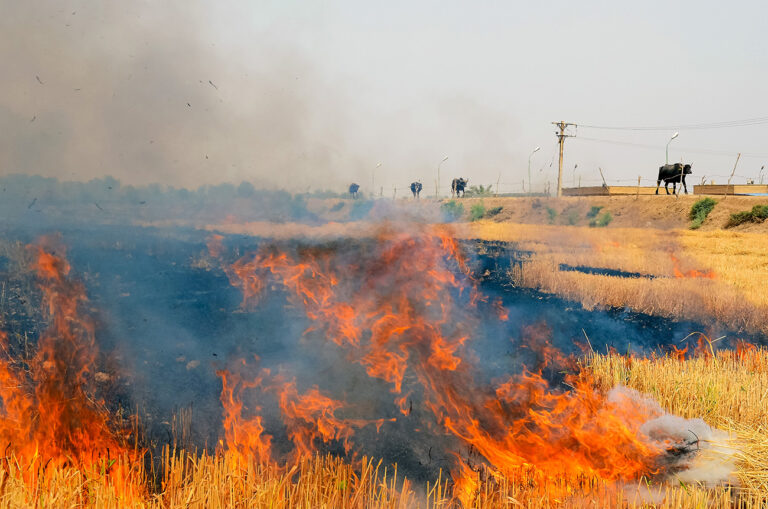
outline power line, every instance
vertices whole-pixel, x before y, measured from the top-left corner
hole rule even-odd
[[[604,143],[618,145],[649,149],[655,150],[659,150],[659,145],[644,144],[615,140],[579,136],[574,139],[580,140]],[[710,149],[696,148],[689,148],[677,147],[676,151],[683,151],[691,153],[698,153],[716,155],[720,155],[735,156],[739,151],[723,151]],[[742,153],[742,157],[759,158],[768,158],[768,154],[754,154]]]
[[[651,131],[689,130],[726,128],[739,127],[768,124],[768,117],[755,117],[755,118],[736,120],[718,122],[664,126],[603,126],[583,124],[578,124],[578,127],[585,128],[607,130]]]

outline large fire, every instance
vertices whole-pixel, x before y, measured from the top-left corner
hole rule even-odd
[[[288,291],[289,302],[303,307],[316,330],[321,328],[331,348],[340,348],[349,361],[364,366],[369,376],[389,382],[394,406],[407,416],[405,403],[414,389],[420,391],[424,406],[431,411],[436,431],[458,440],[482,459],[474,464],[456,450],[456,496],[467,502],[471,496],[472,476],[481,466],[497,475],[513,475],[516,470],[534,471],[543,480],[593,476],[607,481],[628,480],[658,473],[660,456],[665,453],[665,441],[652,440],[640,430],[643,424],[661,415],[657,407],[640,405],[632,397],[599,393],[586,375],[572,374],[565,379],[571,390],[553,388],[541,372],[548,365],[564,369],[570,362],[548,343],[546,327],[531,328],[522,342],[539,354],[539,364],[491,385],[479,383],[482,366],[468,347],[479,319],[478,307],[489,300],[480,293],[457,244],[447,231],[435,228],[406,233],[388,229],[379,234],[375,247],[351,259],[332,250],[308,247],[290,252],[271,246],[237,260],[227,270],[233,284],[242,290],[245,306],[256,306],[269,287],[278,284]],[[321,439],[338,438],[348,441],[352,431],[333,422],[332,433],[324,433]],[[328,420],[316,419],[314,425],[319,431],[328,427]],[[311,450],[311,442],[304,438],[296,445],[302,450]],[[326,402],[323,417],[341,403]],[[416,378],[418,388],[404,386],[407,377]],[[242,420],[243,427],[253,426],[252,421]],[[506,313],[498,312],[498,319],[506,319]],[[296,391],[290,382],[285,390]]]
[[[317,453],[319,444],[336,444],[354,455],[356,431],[366,426],[385,431],[397,419],[419,419],[418,426],[441,438],[453,462],[454,497],[468,507],[477,493],[479,479],[512,479],[523,473],[534,482],[577,482],[589,478],[611,483],[664,474],[666,451],[677,446],[677,437],[649,433],[648,423],[663,416],[660,408],[629,391],[601,392],[576,363],[551,345],[545,324],[526,328],[517,346],[531,353],[529,366],[501,379],[487,380],[483,363],[473,349],[474,336],[484,320],[509,320],[509,313],[500,302],[481,293],[460,247],[446,228],[415,227],[409,232],[385,227],[374,240],[351,253],[328,246],[283,247],[268,245],[227,265],[224,269],[232,284],[242,291],[244,310],[258,306],[268,292],[284,292],[289,306],[303,310],[312,326],[304,333],[308,341],[320,339],[341,358],[388,385],[392,407],[382,415],[371,416],[322,386],[322,379],[309,386],[299,384],[291,372],[259,367],[260,359],[241,359],[216,372],[220,376],[223,437],[217,450],[239,465],[290,464]],[[98,355],[93,322],[83,310],[87,300],[83,285],[69,276],[70,268],[63,256],[40,246],[30,248],[49,326],[38,340],[36,353],[27,360],[13,356],[6,334],[0,336],[6,356],[0,359],[1,438],[25,467],[24,481],[33,487],[47,482],[47,465],[93,470],[110,479],[123,501],[138,496],[143,490],[142,452],[128,443],[128,432],[98,397],[93,377]],[[276,401],[284,431],[293,449],[277,446],[263,414],[262,399]],[[208,245],[212,255],[224,260],[226,254],[221,237],[213,237]],[[413,417],[414,400],[420,410]]]

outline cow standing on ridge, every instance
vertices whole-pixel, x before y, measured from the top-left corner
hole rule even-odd
[[[657,188],[655,194],[659,194],[660,183],[664,180],[666,193],[670,195],[668,188],[669,183],[673,183],[673,194],[676,194],[676,186],[678,182],[681,183],[685,194],[688,194],[685,179],[685,175],[692,174],[691,164],[675,163],[673,164],[666,164],[660,167],[657,179]]]
[[[410,189],[412,191],[413,197],[418,199],[420,193],[422,189],[422,184],[417,181],[412,183],[411,182]]]
[[[466,187],[468,183],[468,179],[462,178],[454,178],[452,182],[451,191],[452,189],[452,197],[459,197],[459,193],[461,193],[461,196],[464,196]]]
[[[356,183],[352,183],[349,187],[349,192],[353,199],[357,199],[360,186]]]

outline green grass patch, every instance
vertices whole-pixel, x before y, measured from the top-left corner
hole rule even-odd
[[[747,222],[752,222],[757,223],[762,222],[766,219],[768,219],[768,205],[755,205],[751,211],[744,211],[732,214],[725,226],[727,228],[734,227]]]
[[[708,197],[694,203],[689,214],[691,221],[690,229],[699,229],[709,214],[714,208],[717,202],[717,201]]]
[[[546,209],[548,215],[549,223],[550,224],[554,224],[555,220],[557,216],[557,211],[553,208],[547,206]]]
[[[590,227],[605,227],[611,222],[613,218],[611,212],[606,212],[601,214],[590,221],[589,224]]]
[[[441,211],[445,222],[454,222],[459,220],[464,213],[464,206],[460,203],[455,200],[450,201],[442,204],[441,207]]]
[[[474,222],[482,218],[486,211],[484,204],[481,202],[473,204],[470,208],[470,220]]]

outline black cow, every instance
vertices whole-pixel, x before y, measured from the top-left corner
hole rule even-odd
[[[417,182],[412,182],[410,186],[410,191],[411,189],[414,198],[419,198],[419,195],[422,189],[422,185],[420,182],[416,181]]]
[[[358,197],[358,193],[360,186],[355,183],[351,183],[349,187],[349,192],[353,199],[355,199]]]
[[[465,193],[465,189],[468,183],[468,179],[462,178],[454,178],[452,182],[451,191],[452,189],[452,197],[459,197],[460,192],[462,197]]]
[[[657,186],[656,193],[658,196],[661,181],[664,180],[666,193],[670,195],[668,188],[669,183],[673,183],[673,194],[676,194],[676,184],[681,181],[685,194],[688,194],[685,179],[685,175],[692,174],[691,164],[675,163],[673,164],[666,164],[660,167],[657,179]]]

